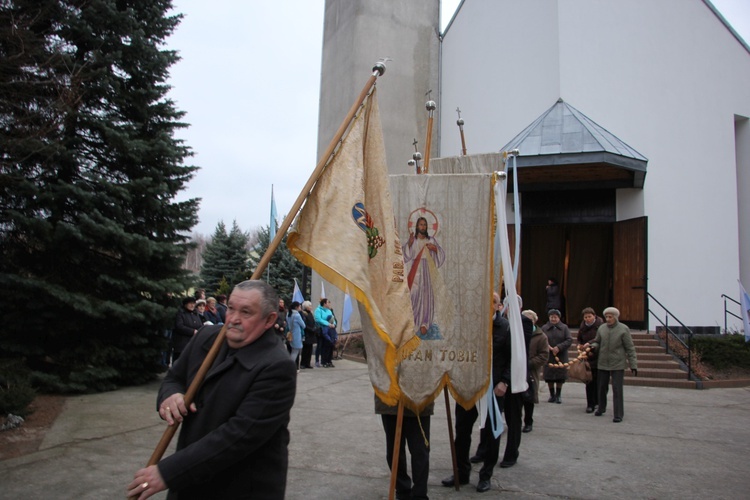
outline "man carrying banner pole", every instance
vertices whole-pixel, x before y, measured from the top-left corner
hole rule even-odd
[[[160,406],[159,410],[162,415],[181,415],[177,418],[168,419],[168,425],[162,437],[148,461],[147,467],[136,472],[134,479],[127,487],[128,497],[143,500],[170,486],[169,482],[156,484],[160,481],[143,479],[148,470],[149,477],[156,477],[153,471],[158,471],[158,464],[177,430],[183,418],[192,418],[192,414],[188,410],[195,412],[197,408],[193,402],[206,376],[216,360],[220,351],[226,352],[228,325],[226,323],[216,335],[211,346],[197,369],[191,373],[192,379],[184,394],[180,396],[179,410],[172,407]],[[380,61],[373,67],[372,74],[335,135],[289,213],[290,215],[298,213],[310,192],[324,171],[335,149],[352,123],[362,104],[371,92],[377,78],[385,72],[385,65]],[[294,217],[287,217],[282,224],[253,273],[251,280],[257,280],[266,268],[273,254],[285,235]],[[216,469],[211,476],[204,474],[189,478],[189,481],[196,482],[205,487],[200,478],[215,477]],[[265,498],[283,498],[284,486],[275,490],[279,493]],[[283,481],[286,482],[286,464],[283,471],[277,471],[279,477],[283,474]],[[200,410],[202,414],[210,413],[214,409],[206,407]],[[286,463],[287,450],[284,445],[283,453],[284,463]],[[252,447],[258,443],[250,443]],[[272,315],[275,320],[275,311]],[[182,484],[189,487],[188,483]]]

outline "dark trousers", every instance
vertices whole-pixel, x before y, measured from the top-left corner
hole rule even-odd
[[[587,401],[587,407],[593,408],[598,405],[598,370],[595,366],[591,366],[592,380],[585,384],[586,399]]]
[[[528,402],[523,402],[523,421],[524,425],[531,426],[533,425],[533,416],[535,404],[534,402],[526,403]]]
[[[430,416],[423,416],[418,419],[414,417],[404,417],[402,421],[402,428],[398,466],[397,470],[396,493],[399,498],[427,499],[427,487],[429,471],[429,448],[425,443],[425,437],[429,442],[430,436]],[[387,443],[386,450],[388,467],[392,469],[392,461],[396,431],[397,415],[381,415]],[[407,442],[411,458],[411,467],[413,483],[407,472],[405,446]],[[420,427],[420,421],[424,434],[424,438]]]
[[[323,346],[323,342],[322,338],[319,337],[316,343],[315,356],[315,360],[316,364],[319,363],[322,353]]]
[[[469,454],[471,446],[471,437],[473,426],[478,417],[478,412],[475,405],[468,411],[456,403],[455,408],[455,426],[456,430],[455,443],[458,473],[461,482],[468,480],[471,472],[471,465]],[[492,477],[493,469],[498,461],[500,437],[496,439],[492,433],[491,425],[487,421],[485,426],[480,432],[480,440],[484,445],[483,464],[479,473],[480,480],[488,480]],[[497,399],[501,408],[500,402],[501,398]]]
[[[321,340],[322,345],[321,356],[321,363],[324,365],[332,363],[332,357],[334,344],[324,337]]]
[[[610,377],[612,381],[613,403],[614,417],[622,418],[624,416],[623,393],[624,370],[617,370],[609,371],[600,369],[598,375],[598,405],[599,411],[604,412],[607,406],[607,399]]]
[[[311,362],[312,350],[313,344],[304,343],[301,354],[301,366],[311,368]]]
[[[506,444],[503,461],[510,462],[514,462],[518,459],[522,432],[522,417],[523,401],[521,392],[517,394],[507,393],[504,397],[504,411],[506,426]]]

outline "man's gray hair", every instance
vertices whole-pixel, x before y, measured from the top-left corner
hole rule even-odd
[[[261,309],[264,317],[273,312],[277,312],[279,304],[279,300],[277,292],[267,283],[261,280],[246,280],[235,285],[235,289],[246,291],[255,290],[259,292],[261,296]]]

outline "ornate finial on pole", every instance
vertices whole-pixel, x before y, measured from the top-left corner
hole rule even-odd
[[[465,156],[467,153],[463,127],[464,121],[461,117],[461,110],[457,106],[456,110],[458,114],[457,124],[459,128],[462,147],[462,156]]]
[[[515,149],[507,150],[502,152],[502,159],[503,163],[507,163],[509,157],[516,157],[520,156],[520,150],[516,148]]]
[[[378,60],[373,66],[372,71],[373,76],[382,76],[386,69],[386,62],[392,60],[390,57],[385,57]]]
[[[425,105],[428,112],[428,117],[427,132],[425,152],[424,173],[429,173],[429,164],[431,152],[431,147],[432,131],[434,118],[433,114],[436,107],[436,103],[430,99],[432,90],[430,89],[425,94],[428,100]]]
[[[415,152],[413,154],[413,158],[409,164],[411,165],[413,161],[413,163],[416,168],[416,174],[422,174],[423,172],[420,163],[422,156],[417,147],[418,143],[417,139],[415,137],[413,143]]]

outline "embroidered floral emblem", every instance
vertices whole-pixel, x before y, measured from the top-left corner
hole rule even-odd
[[[364,204],[360,202],[355,204],[352,208],[352,216],[357,226],[364,231],[367,237],[368,247],[368,254],[370,260],[377,255],[377,249],[384,245],[385,239],[379,235],[379,231],[378,228],[374,227],[372,219],[365,209]]]

